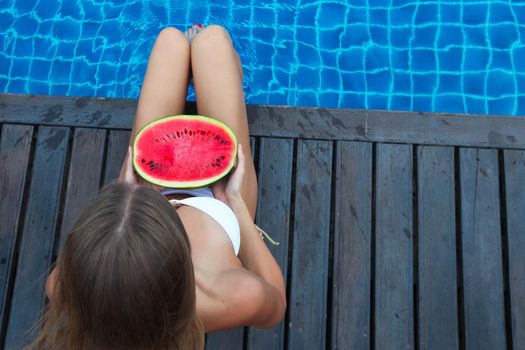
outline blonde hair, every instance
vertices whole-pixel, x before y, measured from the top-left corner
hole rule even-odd
[[[135,186],[123,183],[115,183],[106,187],[81,214],[74,226],[57,261],[57,282],[54,295],[44,315],[40,335],[28,348],[49,349],[202,349],[204,345],[203,327],[196,314],[196,290],[189,241],[185,230],[175,210],[159,192],[145,186]]]

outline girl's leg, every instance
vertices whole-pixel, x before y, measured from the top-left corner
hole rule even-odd
[[[246,157],[246,168],[242,191],[243,197],[253,218],[255,214],[257,195],[257,181],[250,148],[248,124],[242,84],[242,69],[238,56],[226,31],[220,26],[212,25],[202,30],[193,40],[191,44],[191,63],[196,95],[197,110],[199,114],[216,118],[224,122],[233,130],[242,146]]]
[[[166,28],[161,31],[156,40],[150,55],[147,69],[142,86],[135,118],[130,140],[131,145],[137,132],[146,124],[158,118],[170,115],[183,114],[185,107],[190,67],[190,46],[188,41],[184,34],[174,28]],[[125,167],[125,163],[121,169],[121,177]]]
[[[181,32],[174,28],[166,28],[161,31],[156,40],[149,58],[147,70],[144,79],[138,103],[136,116],[132,132],[131,141],[137,132],[146,124],[161,117],[184,113],[188,84],[188,80],[190,68],[190,47],[187,38]]]

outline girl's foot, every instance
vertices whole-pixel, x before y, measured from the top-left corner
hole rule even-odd
[[[204,26],[201,24],[193,24],[188,30],[184,32],[184,34],[187,38],[190,43],[191,43],[198,33],[204,29]]]

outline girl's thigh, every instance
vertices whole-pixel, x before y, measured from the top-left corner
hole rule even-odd
[[[198,114],[209,116],[221,120],[233,130],[242,146],[246,157],[246,169],[242,190],[242,194],[253,218],[255,214],[257,195],[257,179],[250,147],[248,124],[244,94],[242,86],[242,69],[238,55],[234,48],[227,32],[220,26],[213,25],[204,29],[196,36],[191,45],[191,63],[196,94]]]

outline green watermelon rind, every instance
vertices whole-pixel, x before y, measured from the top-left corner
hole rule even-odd
[[[174,115],[157,119],[143,126],[136,135],[133,144],[133,155],[132,160],[133,166],[138,175],[147,181],[156,185],[168,188],[200,188],[216,182],[228,174],[235,165],[238,149],[238,142],[233,130],[224,123],[214,118],[200,115]],[[137,154],[136,143],[143,131],[159,123],[174,119],[189,119],[198,120],[214,124],[222,129],[229,134],[235,145],[235,149],[230,164],[220,173],[217,176],[196,181],[180,182],[182,181],[164,181],[157,178],[153,177],[142,171],[136,160],[135,154]]]

